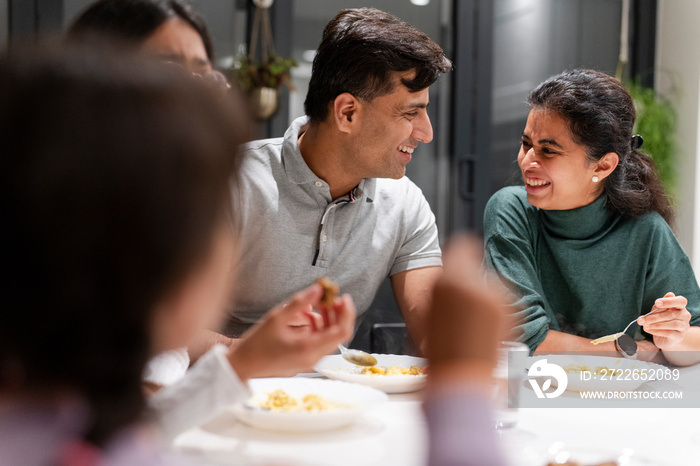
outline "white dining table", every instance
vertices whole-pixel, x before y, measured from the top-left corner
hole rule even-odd
[[[355,466],[359,465],[396,466],[425,466],[427,462],[427,433],[422,411],[422,400],[425,393],[421,390],[412,393],[390,394],[388,402],[363,415],[351,425],[326,432],[301,434],[269,432],[249,427],[237,421],[233,414],[226,413],[203,425],[185,432],[175,439],[174,447],[196,465],[293,465]],[[618,459],[621,465],[638,466],[700,466],[700,407],[662,408],[587,407],[584,400],[577,404],[572,398],[569,407],[547,408],[519,408],[517,425],[513,428],[496,431],[502,450],[512,466],[543,466],[564,454],[587,465],[597,463],[599,459]],[[681,369],[682,390],[700,398],[700,365]],[[523,382],[521,396],[534,396],[534,392]]]

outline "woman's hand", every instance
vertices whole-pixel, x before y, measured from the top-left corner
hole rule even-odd
[[[346,294],[336,298],[331,310],[319,305],[322,292],[320,285],[315,284],[293,296],[289,301],[274,308],[245,333],[237,345],[229,351],[228,358],[232,366],[242,380],[255,377],[288,376],[305,371],[309,371],[320,358],[337,350],[337,345],[350,339],[353,333],[356,311],[351,297]],[[320,313],[313,312],[311,307],[316,307]]]
[[[690,327],[689,323],[691,315],[686,308],[687,304],[687,299],[682,296],[677,296],[673,293],[669,292],[662,298],[656,300],[654,306],[658,310],[648,316],[642,317],[637,320],[638,324],[647,332],[653,336],[653,341],[658,348],[664,351],[671,350],[684,340]]]
[[[659,364],[666,364],[667,362],[661,350],[657,347],[653,341],[646,339],[635,342],[637,343],[637,359],[641,361],[653,362]]]

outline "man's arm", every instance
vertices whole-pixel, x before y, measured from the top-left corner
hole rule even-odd
[[[391,281],[394,295],[407,327],[408,332],[419,351],[423,354],[424,346],[424,320],[430,306],[433,286],[442,273],[442,267],[434,266],[408,270],[391,276]]]

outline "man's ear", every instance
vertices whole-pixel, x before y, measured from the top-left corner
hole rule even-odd
[[[619,162],[619,158],[618,154],[613,152],[609,152],[602,157],[597,163],[597,165],[594,171],[596,175],[601,181],[610,175],[614,170],[617,166]]]
[[[350,133],[357,127],[358,121],[358,114],[360,110],[360,103],[356,97],[349,93],[345,92],[345,93],[340,94],[335,98],[333,108],[333,116],[338,130],[344,133]]]

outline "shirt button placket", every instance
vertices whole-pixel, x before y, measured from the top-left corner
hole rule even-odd
[[[332,234],[332,229],[330,225],[332,222],[332,217],[337,206],[337,203],[329,203],[326,207],[322,217],[318,239],[319,259],[327,260],[328,249],[329,245],[329,235]]]

